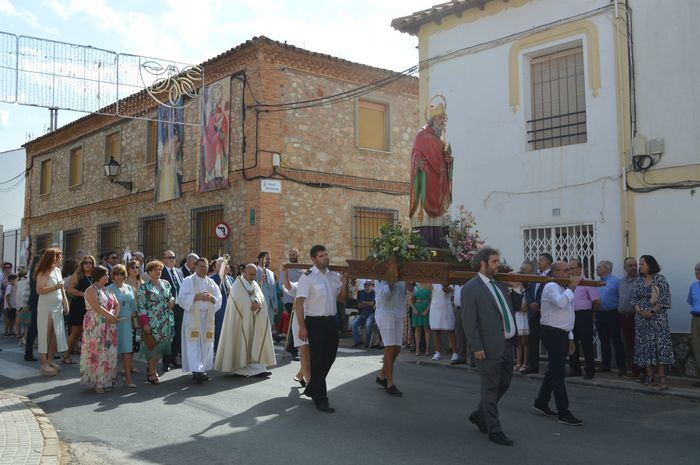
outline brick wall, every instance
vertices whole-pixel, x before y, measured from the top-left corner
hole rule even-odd
[[[236,263],[251,261],[262,248],[270,251],[276,263],[281,262],[289,247],[296,246],[305,254],[313,243],[325,243],[337,261],[352,257],[352,207],[359,206],[397,209],[401,220],[407,216],[410,149],[418,126],[417,99],[417,79],[405,78],[367,97],[387,103],[391,118],[391,144],[388,152],[357,149],[355,142],[355,101],[329,106],[284,112],[257,113],[251,108],[242,111],[243,99],[248,106],[258,101],[268,103],[296,101],[341,92],[385,77],[389,72],[259,39],[204,64],[206,81],[211,82],[244,70],[249,83],[245,90],[241,80],[231,79],[230,188],[206,193],[195,192],[199,168],[199,127],[186,125],[184,141],[183,194],[180,199],[154,204],[155,165],[146,165],[147,122],[139,119],[122,119],[93,115],[27,144],[28,165],[32,166],[27,184],[24,229],[31,235],[82,228],[82,248],[95,253],[99,224],[120,221],[122,247],[138,248],[139,218],[164,213],[169,246],[181,257],[190,251],[190,211],[195,208],[223,204],[225,220],[232,226],[231,253]],[[121,179],[134,182],[133,192],[111,183],[102,175],[106,135],[115,130],[121,131]],[[70,149],[82,144],[84,164],[82,185],[68,189],[68,165]],[[273,176],[272,152],[281,153],[282,194],[261,193],[259,178]],[[52,192],[39,197],[39,165],[46,156],[53,159]],[[185,110],[185,121],[196,122],[199,117],[197,105]],[[249,225],[250,209],[255,209],[256,225]],[[153,108],[142,108],[142,114],[156,114]],[[324,188],[312,187],[308,183],[323,184]],[[246,151],[240,151],[245,135]]]

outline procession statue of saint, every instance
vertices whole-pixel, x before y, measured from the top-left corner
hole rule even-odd
[[[450,219],[448,211],[452,201],[453,156],[450,144],[446,142],[447,105],[444,96],[436,95],[430,100],[425,114],[427,123],[417,134],[412,151],[410,182],[410,204],[409,213],[412,229],[421,235],[428,245],[435,248],[447,248],[446,238],[449,229]],[[436,99],[443,100],[433,104]]]

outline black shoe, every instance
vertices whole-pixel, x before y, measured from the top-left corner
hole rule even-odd
[[[307,384],[307,385],[302,394],[310,398],[312,398],[312,393],[310,385]]]
[[[403,393],[397,389],[395,385],[386,388],[386,392],[391,396],[396,397],[403,397]]]
[[[508,446],[512,446],[514,443],[512,440],[507,437],[504,433],[500,432],[495,432],[497,433],[490,433],[489,436],[489,440],[496,443],[500,445]]]
[[[162,371],[165,373],[170,371],[171,369],[170,364],[163,363],[162,367]]]
[[[273,374],[272,373],[271,371],[267,371],[254,375],[254,377],[265,378],[269,377]]]
[[[592,373],[586,373],[585,375],[584,373],[583,379],[588,380],[590,380],[594,378],[594,374]]]
[[[559,416],[558,422],[566,425],[573,426],[579,426],[583,424],[583,421],[579,419],[574,416],[570,412],[566,412],[565,414]]]
[[[30,362],[34,362],[39,360],[32,355],[25,355],[24,358],[25,361]]]
[[[294,381],[298,382],[301,386],[302,387],[306,387],[306,383],[304,379],[302,378],[300,379],[295,376],[293,379]]]
[[[558,416],[558,413],[550,409],[550,407],[546,404],[540,404],[536,401],[533,405],[533,409],[539,413],[546,416],[552,416],[550,417]]]
[[[570,371],[566,374],[566,377],[578,377],[582,376],[582,375],[581,371],[572,371],[574,370]]]
[[[192,375],[192,377],[193,381],[199,384],[200,384],[204,381],[205,375],[204,377],[203,373],[195,372]]]
[[[450,365],[465,365],[467,364],[466,360],[465,360],[459,359],[461,360],[454,360],[450,362]]]
[[[384,379],[382,379],[377,376],[375,380],[378,384],[386,388],[387,386],[387,382],[386,378]]]
[[[485,422],[483,418],[478,417],[475,413],[472,412],[469,416],[468,419],[470,422],[477,426],[480,432],[484,434],[487,434],[488,430]]]
[[[316,403],[316,409],[325,413],[334,413],[335,409],[329,406],[329,404],[327,400]]]
[[[528,368],[521,372],[524,375],[535,374],[539,373],[539,371],[531,368]]]

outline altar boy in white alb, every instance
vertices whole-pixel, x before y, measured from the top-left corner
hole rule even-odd
[[[207,276],[208,262],[207,258],[201,258],[196,261],[195,273],[184,279],[178,295],[177,304],[184,309],[184,314],[182,326],[182,371],[187,372],[192,372],[194,381],[199,383],[212,379],[207,376],[206,371],[213,368],[214,356],[214,343],[215,311],[220,308],[222,297],[219,286]]]

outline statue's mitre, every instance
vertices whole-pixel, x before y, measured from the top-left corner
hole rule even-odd
[[[426,109],[425,115],[427,120],[442,115],[446,115],[446,111],[447,105],[445,97],[441,94],[437,94],[431,98]],[[441,102],[433,103],[436,99],[442,100]]]

